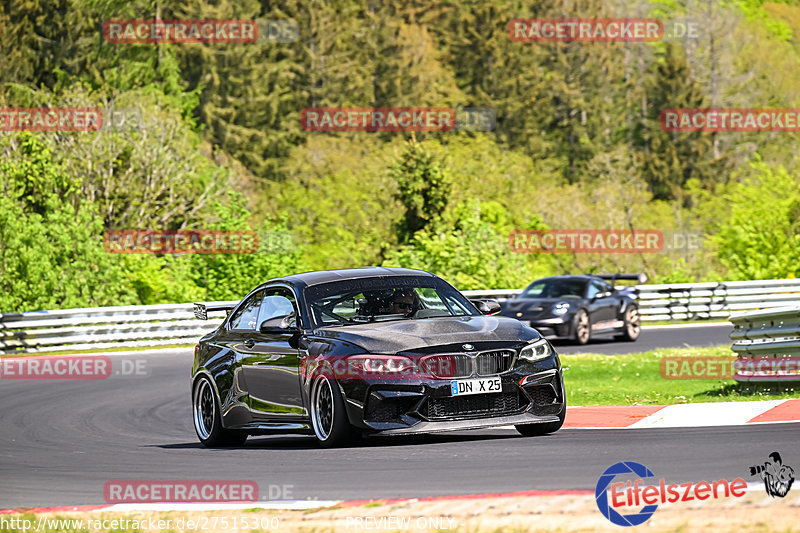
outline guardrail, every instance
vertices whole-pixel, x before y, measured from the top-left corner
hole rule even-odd
[[[790,305],[800,305],[800,279],[785,279],[781,280],[733,281],[697,283],[663,284],[646,284],[629,287],[638,302],[640,314],[643,321],[702,320],[719,318],[726,319],[734,312],[772,308]],[[469,298],[493,298],[502,302],[520,293],[523,289],[507,289],[505,290],[487,290],[463,291]]]
[[[216,327],[224,316],[224,312],[210,313],[210,317],[218,320],[200,321],[195,319],[192,304],[129,306],[75,309],[0,314],[0,354],[32,353],[67,350],[111,349],[115,348],[195,343],[199,337]],[[731,312],[772,308],[789,305],[800,305],[800,279],[732,282],[633,286],[631,291],[638,300],[643,321],[699,320],[713,318],[727,319]],[[470,298],[491,298],[503,301],[516,296],[522,289],[462,291]],[[224,304],[232,302],[214,302],[209,304]]]
[[[170,305],[128,306],[73,309],[0,314],[0,355],[71,350],[76,351],[195,343],[198,339],[219,325],[224,316],[225,312],[209,313],[209,321],[200,321],[195,318],[192,304],[174,304]]]
[[[738,354],[739,369],[734,376],[735,380],[748,382],[757,381],[761,382],[772,381],[800,381],[800,376],[797,372],[800,354],[800,305],[766,310],[732,314],[729,319],[734,324],[734,329],[730,336],[734,342],[731,349]]]

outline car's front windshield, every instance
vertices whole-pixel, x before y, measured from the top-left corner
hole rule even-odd
[[[478,313],[465,297],[438,278],[418,276],[389,276],[345,280],[312,286],[306,289],[306,298],[315,327],[351,325],[382,321],[432,318],[438,317],[478,315]]]
[[[546,279],[536,281],[529,286],[521,293],[520,298],[560,298],[572,299],[583,298],[586,286],[586,281],[582,280],[568,279]]]

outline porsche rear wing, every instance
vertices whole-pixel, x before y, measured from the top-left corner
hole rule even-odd
[[[213,304],[209,305],[201,303],[194,303],[194,314],[196,318],[203,320],[208,320],[208,312],[225,311],[228,316],[236,304]]]
[[[611,281],[613,285],[613,283],[618,280],[636,281],[641,284],[646,283],[648,277],[645,273],[633,274],[626,274],[618,273],[616,274],[586,274],[588,275],[597,277],[602,279]]]

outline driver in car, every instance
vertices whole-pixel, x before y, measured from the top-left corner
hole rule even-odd
[[[405,289],[396,289],[389,301],[389,312],[392,314],[401,314],[406,317],[410,317],[415,311],[415,299],[413,291]]]

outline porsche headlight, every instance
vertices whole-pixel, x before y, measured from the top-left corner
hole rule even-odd
[[[551,356],[553,352],[551,347],[547,340],[542,338],[524,347],[520,352],[519,357],[532,362],[545,359]]]
[[[568,302],[559,302],[554,305],[552,312],[555,315],[560,316],[568,313],[570,305]]]

